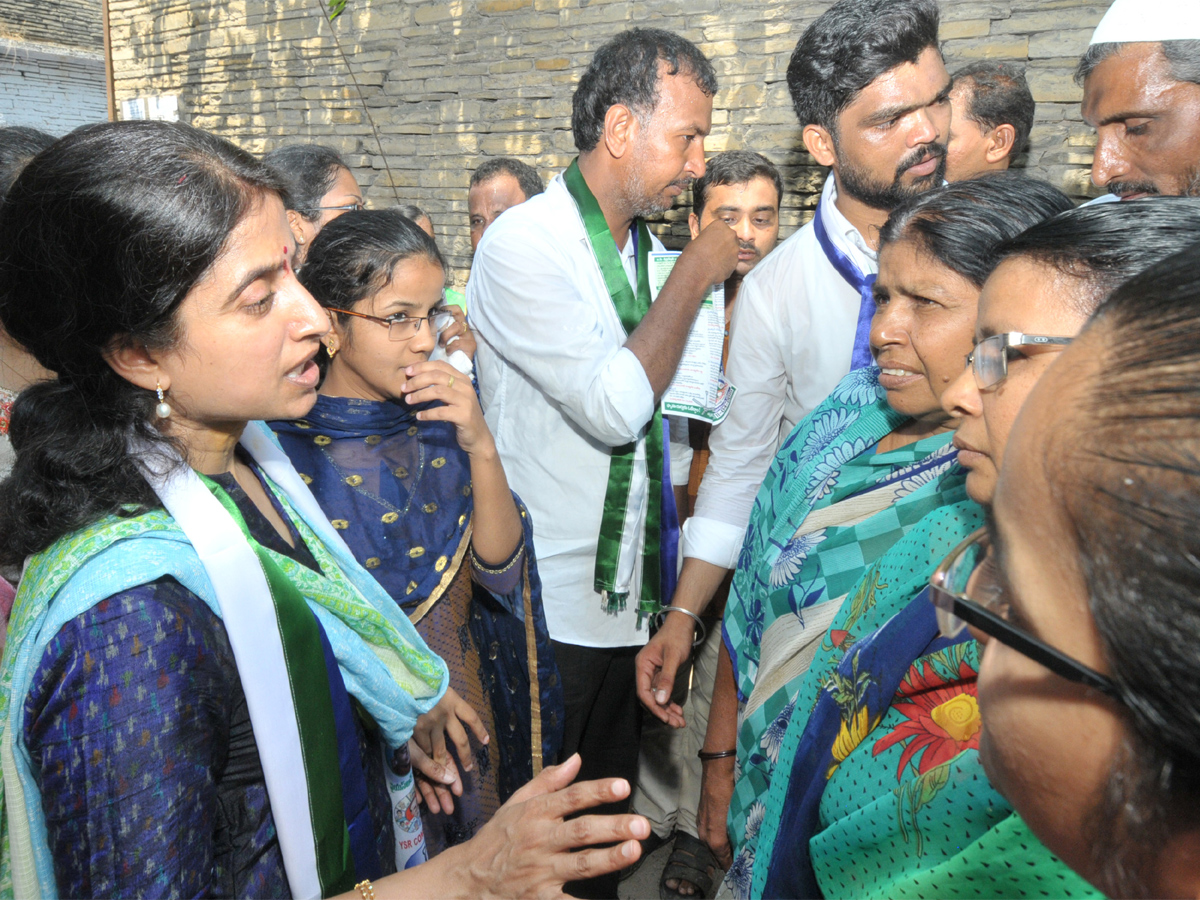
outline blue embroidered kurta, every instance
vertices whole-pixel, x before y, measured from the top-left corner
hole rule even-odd
[[[224,626],[205,603],[170,577],[109,597],[63,627],[45,649],[25,702],[25,738],[38,778],[60,897],[163,896],[288,897],[290,893],[247,705]],[[358,745],[373,834],[367,836],[378,875],[395,871],[393,834],[380,745],[368,718],[358,712],[353,735],[339,736]],[[297,546],[288,546],[229,475],[215,478],[235,501],[257,541],[316,570],[316,563],[270,491],[266,490]],[[331,679],[331,690],[346,691],[339,677]]]

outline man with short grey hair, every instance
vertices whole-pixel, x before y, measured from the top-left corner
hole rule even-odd
[[[1027,144],[1034,120],[1035,102],[1023,73],[1013,65],[989,60],[970,64],[953,73],[950,97],[952,109],[951,133],[947,148],[946,179],[951,182],[970,179],[990,172],[1007,170]]]
[[[1095,31],[1090,47],[1079,63],[1075,79],[1083,86],[1082,114],[1085,121],[1097,130],[1097,142],[1092,169],[1092,182],[1109,191],[1110,199],[1133,199],[1154,194],[1200,196],[1200,4],[1195,0],[1115,0]]]

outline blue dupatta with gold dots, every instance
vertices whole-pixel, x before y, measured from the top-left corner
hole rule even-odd
[[[473,509],[469,457],[459,446],[452,423],[418,421],[414,414],[427,406],[321,395],[305,419],[270,423],[287,455],[357,559],[377,580],[415,624],[442,597],[469,556]],[[480,654],[485,683],[503,688],[491,690],[492,710],[498,723],[502,763],[499,784],[503,799],[557,758],[562,739],[563,697],[543,612],[540,581],[533,552],[532,521],[518,497],[528,572],[514,592],[500,597],[475,584],[470,628],[478,648],[504,647],[509,651]],[[538,703],[531,703],[531,675],[536,674]],[[541,744],[535,757],[533,743]]]

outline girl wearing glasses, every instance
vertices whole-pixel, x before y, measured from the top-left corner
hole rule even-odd
[[[944,409],[958,420],[954,439],[960,465],[968,470],[966,489],[974,501],[990,506],[1008,434],[1030,389],[1080,330],[1100,302],[1120,284],[1186,246],[1200,231],[1200,200],[1160,196],[1135,203],[1101,204],[1073,209],[1033,228],[999,248],[1002,261],[987,281],[980,296],[974,348],[967,365],[941,397]]]
[[[1193,245],[1119,288],[1102,306],[1092,322],[1033,388],[1008,442],[989,527],[990,563],[969,582],[960,611],[986,644],[977,687],[985,725],[979,752],[989,777],[1046,845],[1109,897],[1200,897],[1200,821],[1196,814],[1200,787],[1197,631],[1198,540],[1197,499],[1200,494],[1200,340],[1200,245]]]
[[[561,742],[562,696],[542,610],[529,517],[510,491],[470,377],[429,355],[441,339],[451,351],[475,352],[471,337],[442,306],[445,265],[434,240],[398,210],[351,212],[328,225],[313,243],[300,279],[331,317],[332,329],[323,339],[324,376],[315,405],[303,418],[273,423],[282,445],[334,527],[450,669],[451,699],[438,706],[444,717],[417,728],[417,744],[451,773],[449,785],[419,780],[430,813],[423,818],[431,854],[468,839],[513,791],[554,760]]]
[[[938,560],[981,522],[981,510],[966,497],[940,395],[970,348],[979,290],[995,264],[995,247],[1041,220],[1071,207],[1068,199],[1050,186],[1014,174],[951,185],[913,200],[893,213],[883,230],[871,341],[879,368],[850,373],[825,403],[788,436],[757,498],[723,625],[745,706],[737,741],[742,774],[735,788],[730,825],[742,845],[728,876],[738,896],[951,895],[954,874],[978,865],[967,849],[1012,811],[988,788],[975,762],[951,773],[949,762],[978,738],[971,657],[965,648],[930,647],[938,632],[927,601],[919,606],[927,621],[883,647],[868,640],[874,630],[913,603]],[[993,896],[1023,886],[988,884]],[[838,666],[853,653],[861,664]]]

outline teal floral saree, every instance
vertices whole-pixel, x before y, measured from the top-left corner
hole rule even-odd
[[[978,761],[979,715],[974,690],[980,648],[973,642],[941,639],[924,589],[937,562],[982,522],[983,511],[965,495],[965,478],[947,432],[886,453],[876,453],[878,442],[905,420],[885,403],[875,368],[853,371],[785,441],[757,497],[725,616],[724,631],[742,707],[738,736],[738,763],[729,820],[735,858],[722,889],[738,897],[1084,896],[1089,888],[1039,844],[989,783]]]
[[[913,528],[929,529],[933,522],[946,550],[980,524],[981,512],[968,501],[949,433],[936,435],[887,453],[875,453],[878,442],[906,420],[889,407],[878,383],[877,367],[855,370],[786,438],[756,498],[722,626],[743,711],[738,732],[738,763],[728,823],[736,857],[728,878],[737,895],[748,896],[763,808],[803,678],[823,641],[844,642],[861,616],[876,602],[876,592],[855,592],[848,609],[842,610],[870,567]]]

